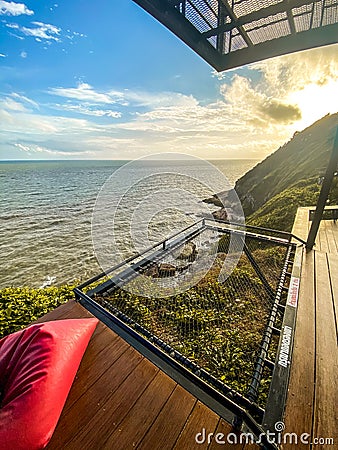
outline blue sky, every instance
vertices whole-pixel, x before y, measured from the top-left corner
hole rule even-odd
[[[337,45],[273,59],[221,74],[217,74],[198,56],[161,25],[130,0],[91,2],[85,0],[8,2],[0,0],[0,159],[132,159],[150,153],[171,151],[187,153],[206,158],[262,158],[289,139],[295,131],[302,129],[327,113],[337,112],[338,84],[338,59]]]

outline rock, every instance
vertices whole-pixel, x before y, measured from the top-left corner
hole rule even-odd
[[[213,213],[213,217],[218,220],[228,221],[228,216],[225,208],[222,208],[214,212]]]
[[[158,265],[158,276],[161,278],[175,276],[176,272],[176,267],[170,264],[166,263],[162,263]]]
[[[175,256],[176,259],[181,260],[187,260],[191,262],[195,260],[197,256],[198,251],[197,250],[196,244],[192,242],[187,242],[189,243],[184,244],[183,248],[179,250]]]
[[[159,276],[159,270],[157,265],[155,264],[149,268],[144,271],[144,275],[154,278],[158,278]]]

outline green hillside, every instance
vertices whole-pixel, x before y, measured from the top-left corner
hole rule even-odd
[[[326,116],[301,132],[295,134],[291,140],[256,166],[237,181],[235,188],[241,201],[245,215],[248,219],[256,224],[264,217],[273,224],[267,215],[274,212],[280,214],[280,222],[285,215],[280,211],[289,207],[290,211],[286,215],[296,210],[298,206],[304,206],[315,203],[319,191],[318,178],[324,175],[332,149],[335,134],[338,123],[338,113]],[[273,223],[278,228],[287,228],[283,223],[277,223],[274,218]],[[290,224],[288,219],[288,229]]]

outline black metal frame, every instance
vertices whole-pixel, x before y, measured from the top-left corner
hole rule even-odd
[[[245,234],[252,233],[259,231],[261,233],[254,233],[259,237],[266,240],[274,240],[279,239],[272,235],[278,234],[280,236],[284,236],[284,238],[281,238],[280,242],[290,242],[292,238],[302,244],[306,245],[306,241],[297,236],[290,232],[262,227],[255,226],[248,224],[242,224],[214,218],[211,221],[220,223],[231,226],[232,231],[238,230],[242,230]],[[233,229],[235,226],[235,230]]]
[[[208,219],[203,219],[181,231],[186,233],[179,237],[180,232],[171,237],[149,248],[145,252],[156,249],[152,254],[143,259],[143,251],[82,284],[75,290],[76,299],[85,307],[92,312],[148,358],[192,393],[200,398],[210,407],[227,420],[232,422],[236,427],[240,427],[243,423],[255,434],[259,437],[267,429],[264,420],[266,413],[256,402],[259,385],[264,366],[274,370],[276,366],[273,362],[267,359],[267,353],[273,334],[280,331],[275,328],[276,319],[278,312],[287,309],[280,302],[288,272],[288,268],[292,262],[291,254],[296,245],[291,242],[291,234],[282,232],[283,238],[279,238],[263,234],[263,230],[258,227],[251,227],[262,233],[254,233],[250,231],[245,231],[245,225],[241,224],[236,225],[218,221],[219,225],[208,223]],[[108,303],[104,307],[95,301],[95,295],[114,290],[138,275],[140,270],[152,261],[161,258],[166,252],[170,252],[195,237],[203,231],[209,229],[224,233],[235,233],[244,239],[246,235],[252,238],[285,246],[287,251],[279,283],[275,292],[269,285],[248,247],[244,243],[244,252],[267,291],[271,304],[271,310],[259,351],[247,396],[241,395],[194,363],[140,325],[125,315]],[[139,261],[112,278],[91,290],[86,294],[82,289],[110,273],[122,268],[126,262],[130,263],[141,256]],[[275,392],[269,395],[268,404],[274,403]],[[278,412],[278,420],[282,419],[283,407]],[[278,377],[279,382],[286,381],[282,377]],[[273,376],[274,384],[278,383],[277,378]],[[276,233],[276,229],[268,231]],[[276,448],[272,444],[269,448]],[[269,447],[267,440],[265,444]]]
[[[82,289],[87,286],[97,281],[103,277],[121,268],[131,262],[151,251],[161,246],[163,250],[168,249],[167,243],[170,240],[190,229],[199,225],[201,227],[200,231],[204,230],[205,224],[205,219],[200,219],[200,220],[175,233],[169,238],[163,240],[147,248],[141,252],[137,253],[133,255],[127,259],[117,264],[103,272],[102,272],[79,285],[77,289]]]
[[[313,248],[321,221],[328,197],[334,176],[337,169],[338,161],[338,127],[337,129],[333,147],[329,162],[326,171],[317,203],[311,226],[306,244],[306,247],[309,251]]]
[[[255,401],[258,395],[258,391],[264,368],[267,364],[271,369],[271,364],[275,365],[271,361],[267,360],[268,351],[273,334],[279,331],[275,326],[275,324],[280,306],[280,302],[283,290],[286,280],[288,266],[292,263],[291,254],[293,247],[291,244],[288,248],[283,267],[279,283],[275,295],[273,292],[272,288],[270,287],[274,296],[273,304],[268,322],[262,341],[261,347],[257,359],[251,383],[248,392],[248,398],[253,401]]]
[[[279,344],[275,361],[273,374],[267,403],[263,420],[263,426],[265,429],[274,430],[274,426],[277,422],[282,421],[284,413],[288,385],[290,374],[291,363],[293,348],[295,327],[298,304],[300,280],[301,268],[303,252],[304,246],[298,246],[296,249],[290,280],[288,293],[282,325],[281,329],[279,330],[280,334]]]
[[[214,411],[226,420],[236,423],[236,418],[241,417],[241,424],[244,422],[248,430],[252,431],[257,437],[261,436],[265,448],[270,449],[277,450],[277,447],[269,442],[265,436],[265,431],[253,416],[252,413],[257,417],[263,418],[264,411],[255,404],[229,388],[228,394],[222,393],[216,389],[209,383],[201,378],[200,373],[193,373],[177,360],[147,339],[115,315],[104,308],[83,292],[76,287],[74,290],[77,301],[89,311],[119,335],[143,355],[173,379],[202,401]],[[229,397],[229,393],[234,394],[234,398]]]
[[[212,9],[208,1],[204,1],[204,7],[208,9],[207,15],[200,11],[192,0],[132,0],[154,17],[190,47],[208,63],[218,71],[230,69],[261,60],[294,52],[336,43],[338,34],[338,23],[324,24],[323,17],[325,8],[330,8],[335,5],[322,6],[320,25],[313,23],[316,2],[312,0],[290,0],[277,3],[237,16],[234,11],[237,3],[233,4],[225,0],[218,0],[218,11]],[[254,44],[250,32],[273,26],[280,22],[287,23],[289,31],[286,35],[276,38],[272,35]],[[312,17],[308,29],[304,30],[297,29],[295,19],[303,15],[308,15]],[[225,36],[228,32],[229,42],[239,36],[242,43],[237,50],[236,46],[225,49]],[[200,21],[206,26],[200,29],[192,23]],[[301,6],[312,6],[312,11],[301,11]],[[215,24],[209,23],[208,14],[213,15]],[[190,9],[190,17],[186,17],[188,5]],[[191,14],[193,9],[195,17],[191,20]],[[213,40],[214,45],[209,41]]]
[[[337,221],[338,217],[338,206],[325,206],[321,220],[332,220],[335,222]],[[309,215],[309,221],[312,221],[314,217],[315,211],[315,209],[311,210],[310,208]],[[324,217],[326,212],[327,213],[328,213],[326,217]]]

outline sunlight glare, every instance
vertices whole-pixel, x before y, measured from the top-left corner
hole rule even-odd
[[[324,84],[309,84],[299,91],[293,92],[289,95],[288,101],[292,104],[297,105],[300,109],[302,114],[302,118],[294,124],[298,130],[302,130],[329,113],[332,114],[338,112],[338,79],[332,79]]]

